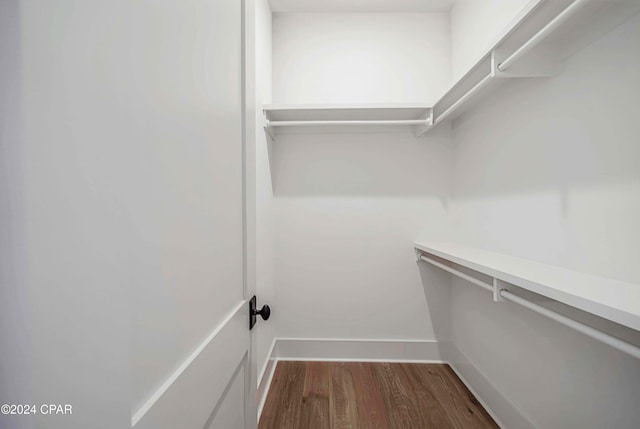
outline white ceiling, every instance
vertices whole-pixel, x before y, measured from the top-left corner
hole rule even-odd
[[[448,11],[455,0],[270,0],[271,7],[273,12],[443,12]]]

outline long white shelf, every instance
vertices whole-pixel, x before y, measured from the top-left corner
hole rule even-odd
[[[378,126],[426,126],[430,123],[431,107],[427,102],[423,104],[365,104],[343,105],[304,105],[274,104],[264,105],[263,109],[265,116],[265,127],[268,129],[286,127],[295,127],[293,128],[320,126],[326,127],[359,126],[373,125]]]
[[[415,243],[415,249],[421,253],[434,256],[532,292],[638,331],[640,331],[640,284],[634,284],[574,271],[533,261],[452,243]]]
[[[486,52],[469,71],[450,86],[433,106],[432,123],[417,134],[423,135],[442,122],[448,122],[459,116],[493,90],[505,79],[516,78],[548,77],[561,73],[565,59],[592,41],[619,25],[627,19],[640,11],[640,3],[636,0],[532,0],[521,12],[496,41],[493,47]]]
[[[412,105],[395,104],[341,105],[264,105],[265,129],[271,134],[271,129],[287,127],[322,127],[383,125],[414,126],[417,136],[425,134],[438,125],[456,118],[507,78],[546,77],[559,73],[562,69],[564,59],[640,11],[640,0],[532,0],[527,5],[497,39],[493,45],[475,64],[469,71],[454,82],[435,103]]]

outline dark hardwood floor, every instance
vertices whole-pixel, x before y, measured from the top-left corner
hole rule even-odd
[[[496,424],[447,364],[335,362],[303,362],[281,361],[277,365],[273,379],[259,423],[259,429],[396,429],[498,428]]]

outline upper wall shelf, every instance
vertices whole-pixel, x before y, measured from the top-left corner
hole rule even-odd
[[[640,3],[636,0],[535,0],[530,3],[504,32],[494,45],[468,72],[455,82],[433,106],[433,114],[431,123],[417,134],[424,134],[440,123],[454,119],[478,101],[483,95],[491,92],[503,79],[514,78],[549,77],[560,73],[563,68],[563,61],[584,46],[617,26],[640,10]]]
[[[293,128],[320,126],[363,126],[367,125],[390,126],[403,126],[420,125],[425,126],[429,123],[431,111],[430,105],[424,104],[372,104],[350,105],[281,105],[273,104],[262,106],[266,118],[265,125],[266,129],[286,127],[295,127]]]
[[[349,125],[413,125],[418,136],[425,134],[439,124],[456,118],[506,78],[537,77],[548,77],[561,72],[564,59],[579,49],[617,26],[640,10],[640,0],[532,0],[505,30],[490,50],[478,60],[470,70],[451,85],[434,104],[412,105],[380,105],[338,106],[272,105],[264,106],[266,118],[265,129],[273,136],[272,129],[282,127],[319,127]]]

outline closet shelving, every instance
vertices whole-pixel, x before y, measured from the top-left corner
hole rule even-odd
[[[461,114],[506,79],[513,78],[550,77],[562,71],[563,60],[574,52],[619,24],[625,19],[640,10],[640,2],[632,0],[532,0],[504,31],[486,54],[481,57],[469,71],[454,82],[435,103],[419,105],[388,105],[380,104],[358,105],[264,105],[265,129],[273,137],[273,130],[285,127],[321,127],[383,125],[413,126],[418,137],[423,135],[441,123],[450,121]]]
[[[370,104],[348,105],[295,105],[273,104],[263,106],[266,121],[264,126],[268,130],[281,127],[337,126],[366,126],[370,125],[387,126],[425,126],[430,123],[431,115],[431,107],[427,104]]]
[[[640,331],[640,285],[591,275],[533,261],[452,243],[414,243],[418,260],[429,263],[464,279],[491,292],[495,301],[509,301],[523,306],[575,329],[640,359],[640,347],[624,339],[609,334],[587,323],[580,322],[579,317],[567,315],[553,309],[553,304],[559,303],[598,317],[630,329],[631,337],[635,343],[640,339],[636,331]],[[541,300],[548,301],[552,305],[536,302]],[[526,293],[530,292],[529,296],[523,295],[522,290]]]

